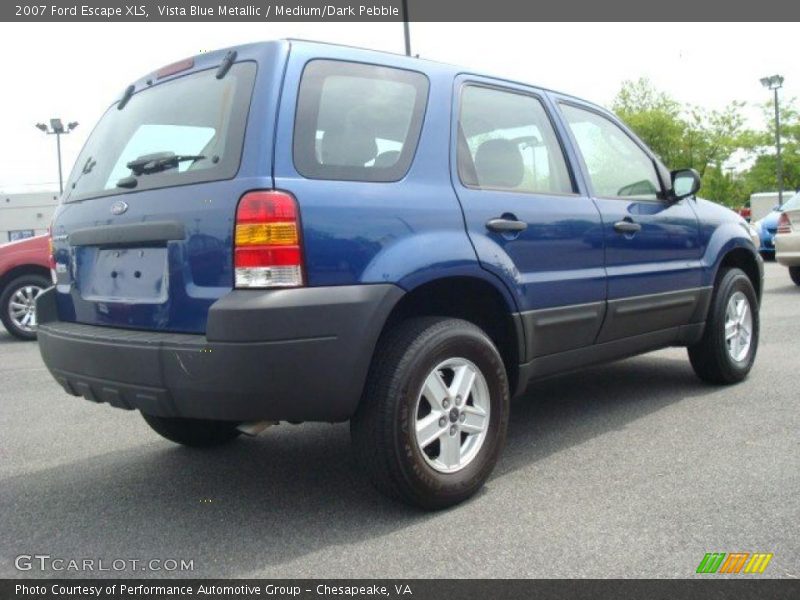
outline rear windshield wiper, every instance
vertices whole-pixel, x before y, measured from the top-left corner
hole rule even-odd
[[[129,162],[125,166],[129,168],[132,174],[117,181],[117,187],[134,188],[137,183],[136,177],[143,175],[149,175],[176,168],[181,162],[202,160],[206,157],[201,154],[176,154],[173,152],[156,152],[152,154],[144,154],[138,158]]]
[[[127,163],[126,167],[130,169],[134,176],[156,173],[177,167],[181,162],[201,160],[207,158],[203,155],[177,155],[172,152],[159,152],[141,156],[134,160]]]
[[[132,189],[138,186],[138,181],[135,177],[131,176],[127,176],[117,180],[116,187]]]

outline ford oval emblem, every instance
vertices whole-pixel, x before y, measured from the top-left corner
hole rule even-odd
[[[123,201],[117,201],[111,205],[111,213],[115,215],[120,215],[124,213],[128,210],[128,204]]]

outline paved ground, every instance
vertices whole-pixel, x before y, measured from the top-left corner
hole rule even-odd
[[[668,350],[540,383],[513,405],[508,448],[485,490],[471,501],[447,512],[427,515],[384,500],[366,485],[353,465],[346,425],[281,425],[258,437],[212,452],[189,451],[162,440],[149,430],[138,415],[66,396],[44,370],[35,344],[17,342],[0,334],[0,576],[40,575],[15,571],[14,556],[37,553],[66,558],[140,559],[161,558],[194,559],[194,577],[690,577],[706,551],[762,551],[775,553],[766,574],[776,577],[800,577],[800,415],[798,409],[798,361],[800,346],[800,289],[791,284],[786,269],[768,263],[761,344],[754,371],[745,383],[729,388],[708,387],[694,377],[683,350]]]

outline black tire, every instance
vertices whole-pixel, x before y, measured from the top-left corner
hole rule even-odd
[[[154,431],[168,440],[186,446],[200,448],[217,446],[231,441],[240,435],[236,422],[182,418],[167,418],[142,413],[143,418]]]
[[[20,327],[12,318],[10,312],[10,306],[12,299],[18,290],[31,286],[44,290],[52,285],[51,280],[41,275],[31,274],[26,274],[13,279],[5,288],[0,296],[0,319],[7,330],[13,336],[25,341],[35,340],[37,336],[35,330],[30,330]]]
[[[714,290],[703,337],[698,343],[688,348],[689,357],[693,368],[698,377],[709,383],[724,385],[740,382],[747,376],[754,362],[758,346],[760,326],[759,321],[759,309],[757,297],[751,281],[744,272],[736,268],[731,268],[721,273]],[[734,360],[728,349],[725,338],[725,320],[727,307],[731,297],[738,292],[742,292],[747,299],[752,316],[752,335],[749,349],[744,357],[738,361]]]
[[[789,273],[792,280],[796,285],[800,286],[800,266],[795,266],[793,267],[789,267]]]
[[[509,389],[506,371],[500,354],[488,336],[473,324],[463,320],[437,317],[426,317],[406,320],[383,336],[376,351],[359,408],[351,421],[351,434],[357,459],[377,489],[388,496],[425,509],[441,509],[464,501],[482,487],[493,469],[505,443],[509,410]],[[417,404],[425,378],[442,362],[456,357],[467,360],[480,371],[486,383],[490,412],[484,440],[474,457],[460,470],[450,473],[439,472],[428,463],[416,441],[415,429]]]

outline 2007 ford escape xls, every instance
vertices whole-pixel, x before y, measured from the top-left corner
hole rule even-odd
[[[731,211],[695,197],[700,181],[693,170],[671,172],[611,113],[576,98],[419,59],[309,42],[277,41],[207,53],[167,66],[130,85],[105,113],[78,158],[52,225],[55,286],[38,298],[40,348],[48,369],[69,394],[140,412],[156,433],[189,446],[214,446],[273,421],[349,421],[357,457],[379,490],[428,509],[448,506],[471,496],[488,477],[504,445],[511,399],[533,379],[668,346],[686,346],[694,369],[703,380],[724,385],[744,379],[753,364],[758,341],[762,265],[746,223]]]

